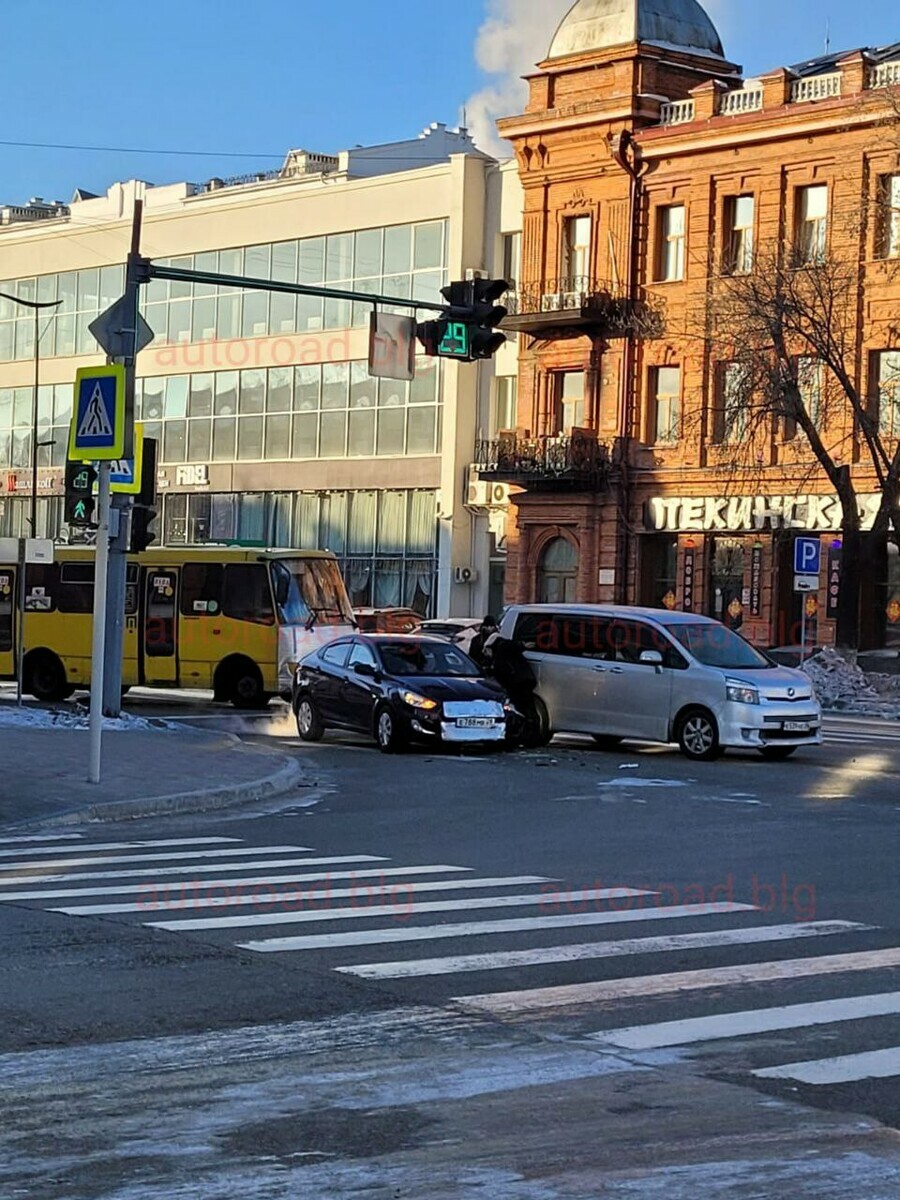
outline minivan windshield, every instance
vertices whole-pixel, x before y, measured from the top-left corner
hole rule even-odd
[[[724,669],[759,670],[773,669],[775,664],[759,652],[741,637],[721,624],[704,624],[680,624],[667,626],[668,632],[701,664]]]

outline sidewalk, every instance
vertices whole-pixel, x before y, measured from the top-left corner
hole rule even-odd
[[[269,749],[246,746],[232,735],[187,729],[155,728],[140,720],[137,729],[104,729],[101,785],[87,783],[89,742],[87,728],[57,727],[45,728],[5,723],[0,709],[0,827],[27,822],[52,822],[98,819],[111,820],[178,812],[192,812],[243,803],[288,792],[300,782],[302,771],[296,759]]]

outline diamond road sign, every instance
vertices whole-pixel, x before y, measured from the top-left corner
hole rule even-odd
[[[130,326],[130,320],[127,310],[126,298],[123,296],[97,317],[88,328],[103,350],[112,358],[124,358],[136,355],[154,340],[155,334],[144,318],[138,313],[136,338]]]
[[[76,375],[75,392],[69,450],[69,459],[87,461],[114,460],[122,457],[125,449],[125,367],[118,365],[81,368]]]

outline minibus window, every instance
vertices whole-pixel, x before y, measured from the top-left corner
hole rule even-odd
[[[230,564],[225,568],[224,609],[225,616],[239,620],[262,625],[272,625],[276,622],[272,604],[269,577],[265,564],[242,564]]]

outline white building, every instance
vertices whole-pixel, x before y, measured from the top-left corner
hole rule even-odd
[[[511,342],[493,362],[472,365],[421,357],[413,384],[370,378],[367,371],[369,304],[156,281],[145,288],[142,311],[157,337],[138,359],[138,416],[160,445],[161,533],[166,544],[236,542],[330,548],[340,556],[355,604],[414,605],[427,613],[466,615],[496,607],[502,594],[503,496],[469,491],[468,471],[477,438],[489,436],[515,409],[516,345]],[[0,291],[27,299],[62,299],[59,310],[41,321],[38,453],[41,534],[64,537],[61,494],[75,369],[103,360],[87,325],[121,293],[135,199],[144,199],[143,255],[179,266],[437,302],[444,283],[480,270],[496,277],[514,266],[523,205],[514,163],[500,165],[477,150],[466,133],[435,124],[414,140],[326,155],[292,150],[280,172],[157,187],[135,181],[113,185],[103,197],[77,191],[70,205],[0,226]],[[32,443],[33,313],[0,298],[0,534],[25,533],[31,482]]]

